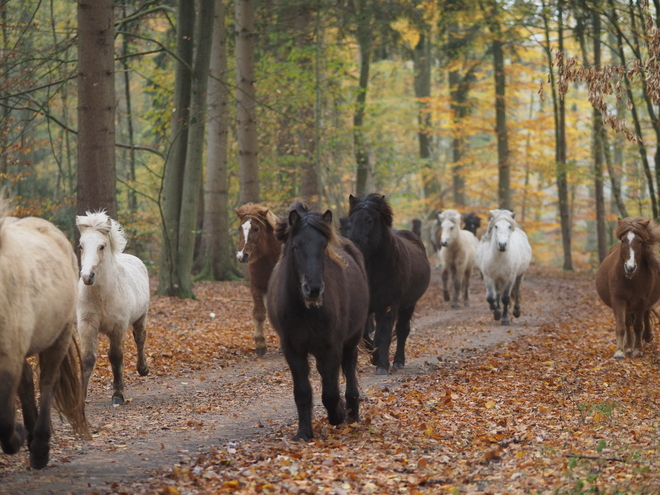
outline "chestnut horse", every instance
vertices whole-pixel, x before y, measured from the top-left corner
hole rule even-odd
[[[236,255],[239,262],[247,263],[250,282],[250,289],[253,301],[253,313],[255,351],[258,356],[263,356],[267,350],[264,327],[266,315],[265,299],[268,285],[271,274],[281,254],[281,242],[275,238],[274,231],[279,218],[267,208],[258,204],[247,203],[234,210],[240,221],[238,248]]]
[[[307,440],[312,438],[312,389],[309,379],[309,353],[315,357],[317,369],[322,378],[322,402],[327,411],[330,424],[335,425],[343,423],[347,416],[354,421],[359,421],[359,390],[356,372],[358,347],[367,318],[369,302],[369,289],[362,255],[352,242],[335,234],[330,209],[323,213],[311,211],[302,203],[296,202],[292,205],[287,219],[279,222],[275,234],[283,243],[283,256],[272,273],[267,296],[269,317],[280,338],[281,345],[293,378],[294,396],[299,418],[298,430],[294,440]],[[339,375],[340,367],[346,379],[345,405],[340,396]]]
[[[616,323],[616,346],[615,359],[623,359],[626,352],[636,356],[641,355],[642,338],[649,343],[653,337],[650,316],[653,306],[660,298],[660,264],[654,254],[654,245],[660,241],[660,227],[650,220],[639,217],[628,217],[617,221],[616,237],[621,241],[612,247],[596,272],[596,289],[602,301],[613,309]],[[627,331],[632,326],[634,333]]]

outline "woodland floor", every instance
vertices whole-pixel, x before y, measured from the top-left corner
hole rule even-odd
[[[197,283],[197,301],[152,297],[148,346],[150,373],[146,378],[137,376],[133,341],[127,338],[126,377],[128,404],[111,406],[111,376],[103,340],[88,399],[87,412],[94,438],[85,442],[73,437],[68,426],[55,414],[50,465],[40,471],[30,470],[26,450],[14,456],[0,455],[0,494],[205,493],[535,493],[660,493],[660,390],[657,342],[647,345],[643,357],[614,361],[613,314],[597,300],[590,273],[563,273],[532,266],[524,283],[523,315],[506,328],[493,320],[485,302],[483,282],[475,275],[472,285],[471,307],[453,310],[442,300],[435,269],[432,284],[420,304],[408,347],[406,368],[388,376],[376,376],[365,354],[360,356],[359,377],[363,398],[360,423],[330,428],[319,401],[318,376],[312,376],[315,387],[315,439],[305,444],[292,441],[297,421],[288,367],[277,351],[277,339],[269,329],[269,351],[264,359],[253,355],[249,291],[243,283]]]

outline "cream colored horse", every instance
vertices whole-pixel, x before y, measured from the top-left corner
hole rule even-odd
[[[437,237],[437,242],[440,247],[440,256],[441,276],[443,285],[444,301],[451,301],[451,307],[455,309],[460,308],[460,299],[462,295],[464,306],[469,306],[469,288],[473,269],[475,265],[475,259],[478,240],[472,232],[462,228],[462,217],[458,211],[450,209],[439,214],[440,228]],[[450,296],[449,285],[450,278],[452,280],[453,290]]]
[[[16,454],[27,438],[31,466],[36,469],[45,468],[49,459],[49,441],[51,434],[51,407],[52,403],[67,418],[77,433],[89,436],[88,424],[85,418],[83,394],[79,374],[78,351],[73,337],[77,297],[77,261],[70,243],[61,231],[45,220],[34,217],[19,219],[6,216],[7,205],[0,199],[0,444],[6,454]],[[35,400],[32,368],[25,358],[37,354],[40,368],[39,381],[40,396],[38,409]],[[16,423],[15,394],[20,398],[24,425]]]
[[[134,256],[123,252],[127,242],[119,223],[111,219],[104,212],[88,213],[84,216],[78,216],[76,221],[80,231],[81,267],[79,284],[78,331],[81,338],[84,392],[86,396],[91,375],[97,358],[98,338],[99,332],[109,337],[109,358],[113,374],[113,404],[124,404],[123,353],[126,330],[131,325],[137,349],[137,371],[142,376],[149,374],[144,349],[146,334],[145,324],[150,300],[148,272],[142,261]]]

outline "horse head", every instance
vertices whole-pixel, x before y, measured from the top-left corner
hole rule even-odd
[[[242,263],[247,263],[250,259],[255,260],[257,253],[265,252],[266,247],[260,245],[265,241],[266,237],[264,234],[268,233],[274,229],[278,219],[276,215],[267,208],[257,204],[248,203],[234,210],[240,221],[239,232],[238,250],[236,253],[237,260]]]
[[[488,232],[488,236],[494,235],[495,243],[499,251],[502,252],[506,251],[511,233],[516,229],[517,225],[515,218],[515,213],[506,209],[490,210],[491,217],[489,221]]]
[[[642,259],[646,259],[653,262],[656,259],[652,257],[650,246],[658,241],[658,228],[651,220],[640,217],[629,217],[623,219],[619,218],[616,235],[621,242],[620,254],[623,265],[625,278],[631,279],[635,274]]]
[[[332,213],[329,209],[322,214],[318,212],[310,211],[306,205],[300,202],[295,202],[290,209],[287,221],[279,221],[275,233],[276,237],[283,242],[284,257],[289,257],[289,263],[293,262],[296,272],[304,302],[307,307],[321,307],[323,303],[324,281],[324,266],[326,255],[334,262],[344,263],[332,248],[338,241],[337,240],[332,221]]]
[[[365,256],[368,256],[381,242],[386,233],[392,226],[393,213],[389,204],[383,195],[373,193],[366,196],[359,197],[349,196],[349,218],[350,224],[349,239],[355,243]]]
[[[442,212],[439,217],[441,230],[440,243],[443,247],[447,247],[456,239],[460,232],[461,228],[461,216],[458,211],[451,209]]]
[[[106,256],[113,256],[114,253],[123,251],[127,242],[121,227],[117,222],[108,217],[103,211],[94,213],[87,212],[85,216],[76,216],[76,223],[80,232],[80,262],[81,266],[80,275],[84,285],[93,285],[96,279],[100,268]]]

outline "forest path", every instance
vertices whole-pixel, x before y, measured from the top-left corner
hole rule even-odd
[[[71,436],[69,427],[55,414],[50,465],[40,471],[30,470],[26,449],[11,457],[0,454],[0,494],[108,493],[118,486],[139,483],[156,472],[168,470],[177,463],[184,463],[221,446],[231,449],[235,443],[268,435],[290,438],[295,433],[296,415],[289,372],[283,357],[272,350],[274,341],[271,335],[269,352],[263,359],[246,352],[222,368],[215,362],[176,374],[154,373],[144,379],[136,376],[132,355],[126,358],[127,390],[130,401],[123,406],[111,406],[109,380],[103,377],[104,386],[92,385],[88,400],[87,413],[95,437],[89,441],[80,441]],[[360,356],[359,381],[363,396],[386,387],[394,391],[405,381],[432,368],[449,364],[484,348],[505,342],[554,322],[558,314],[566,312],[577,284],[587,286],[592,283],[588,276],[564,278],[560,272],[549,272],[532,267],[524,283],[522,315],[509,326],[503,326],[493,320],[486,304],[484,282],[475,274],[472,281],[470,307],[453,310],[441,299],[438,271],[434,269],[430,289],[420,303],[408,343],[406,368],[386,376],[376,376],[365,354]],[[327,424],[320,401],[318,376],[312,376],[315,392],[315,423]],[[222,292],[232,284],[219,284],[212,289]],[[168,316],[171,327],[184,326]],[[224,317],[219,312],[214,318],[221,323]]]

